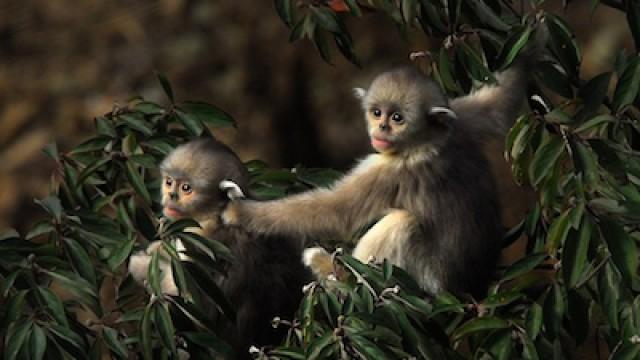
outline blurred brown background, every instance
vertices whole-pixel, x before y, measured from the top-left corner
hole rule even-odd
[[[358,69],[333,52],[333,65],[325,64],[309,41],[288,43],[288,29],[279,21],[271,1],[163,0],[158,1],[2,0],[0,4],[0,229],[10,226],[22,229],[31,222],[36,210],[32,198],[46,196],[52,165],[39,149],[54,140],[63,152],[87,138],[93,129],[93,117],[109,111],[113,105],[137,94],[155,101],[165,101],[153,71],[162,72],[169,78],[179,99],[212,102],[233,115],[240,125],[238,130],[225,130],[217,134],[237,151],[244,160],[259,158],[275,166],[326,166],[345,169],[369,149],[357,102],[351,96],[351,87],[366,85],[374,74],[394,64],[406,62],[409,52],[430,48],[428,40],[417,31],[404,41],[389,20],[379,15],[369,15],[349,23],[363,68]],[[585,51],[584,71],[589,75],[610,68],[611,57],[623,41],[629,41],[626,21],[621,13],[601,6],[592,18],[586,1],[572,3],[567,13]],[[560,1],[556,1],[554,12],[562,12]]]

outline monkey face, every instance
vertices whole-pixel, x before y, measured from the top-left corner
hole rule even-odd
[[[197,198],[195,190],[190,183],[188,179],[176,178],[166,175],[163,176],[162,197],[163,213],[167,218],[176,219],[193,215],[194,211],[195,199]]]
[[[398,107],[373,104],[367,110],[366,115],[372,147],[377,151],[383,153],[393,153],[400,149],[402,141],[402,136],[407,127],[407,117]]]

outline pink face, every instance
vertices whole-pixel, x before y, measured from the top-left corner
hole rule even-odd
[[[377,151],[381,153],[389,153],[397,150],[396,142],[397,136],[406,128],[406,119],[400,112],[381,106],[373,106],[368,110],[366,115],[372,147]]]

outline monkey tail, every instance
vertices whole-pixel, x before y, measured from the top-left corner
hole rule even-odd
[[[538,24],[533,41],[523,49],[510,67],[505,70],[494,74],[497,83],[493,85],[486,85],[468,95],[453,99],[450,104],[451,109],[457,114],[461,126],[475,135],[486,136],[505,136],[515,121],[525,102],[527,91],[527,85],[537,61],[541,59],[548,39],[548,33],[546,27],[542,22]]]

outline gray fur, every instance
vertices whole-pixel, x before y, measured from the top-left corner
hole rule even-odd
[[[469,292],[477,296],[484,295],[501,249],[502,230],[496,185],[490,166],[481,149],[482,138],[477,132],[494,131],[487,128],[504,130],[514,119],[524,97],[524,80],[517,69],[498,75],[499,85],[484,97],[473,94],[450,101],[443,95],[437,84],[414,69],[403,68],[380,74],[363,96],[362,105],[368,118],[370,134],[376,134],[379,123],[395,112],[401,112],[408,120],[401,126],[394,123],[384,136],[392,141],[395,147],[391,151],[371,155],[330,189],[320,189],[273,201],[261,202],[240,201],[231,203],[223,215],[227,221],[242,224],[252,231],[268,234],[280,233],[298,237],[348,237],[366,225],[385,216],[390,209],[405,210],[413,216],[419,228],[404,239],[395,239],[396,250],[388,251],[394,262],[412,274],[425,290],[435,293],[444,290],[455,292]],[[458,118],[431,112],[434,107],[451,108]],[[382,117],[370,118],[371,109],[382,109]],[[408,226],[398,222],[397,227]]]

